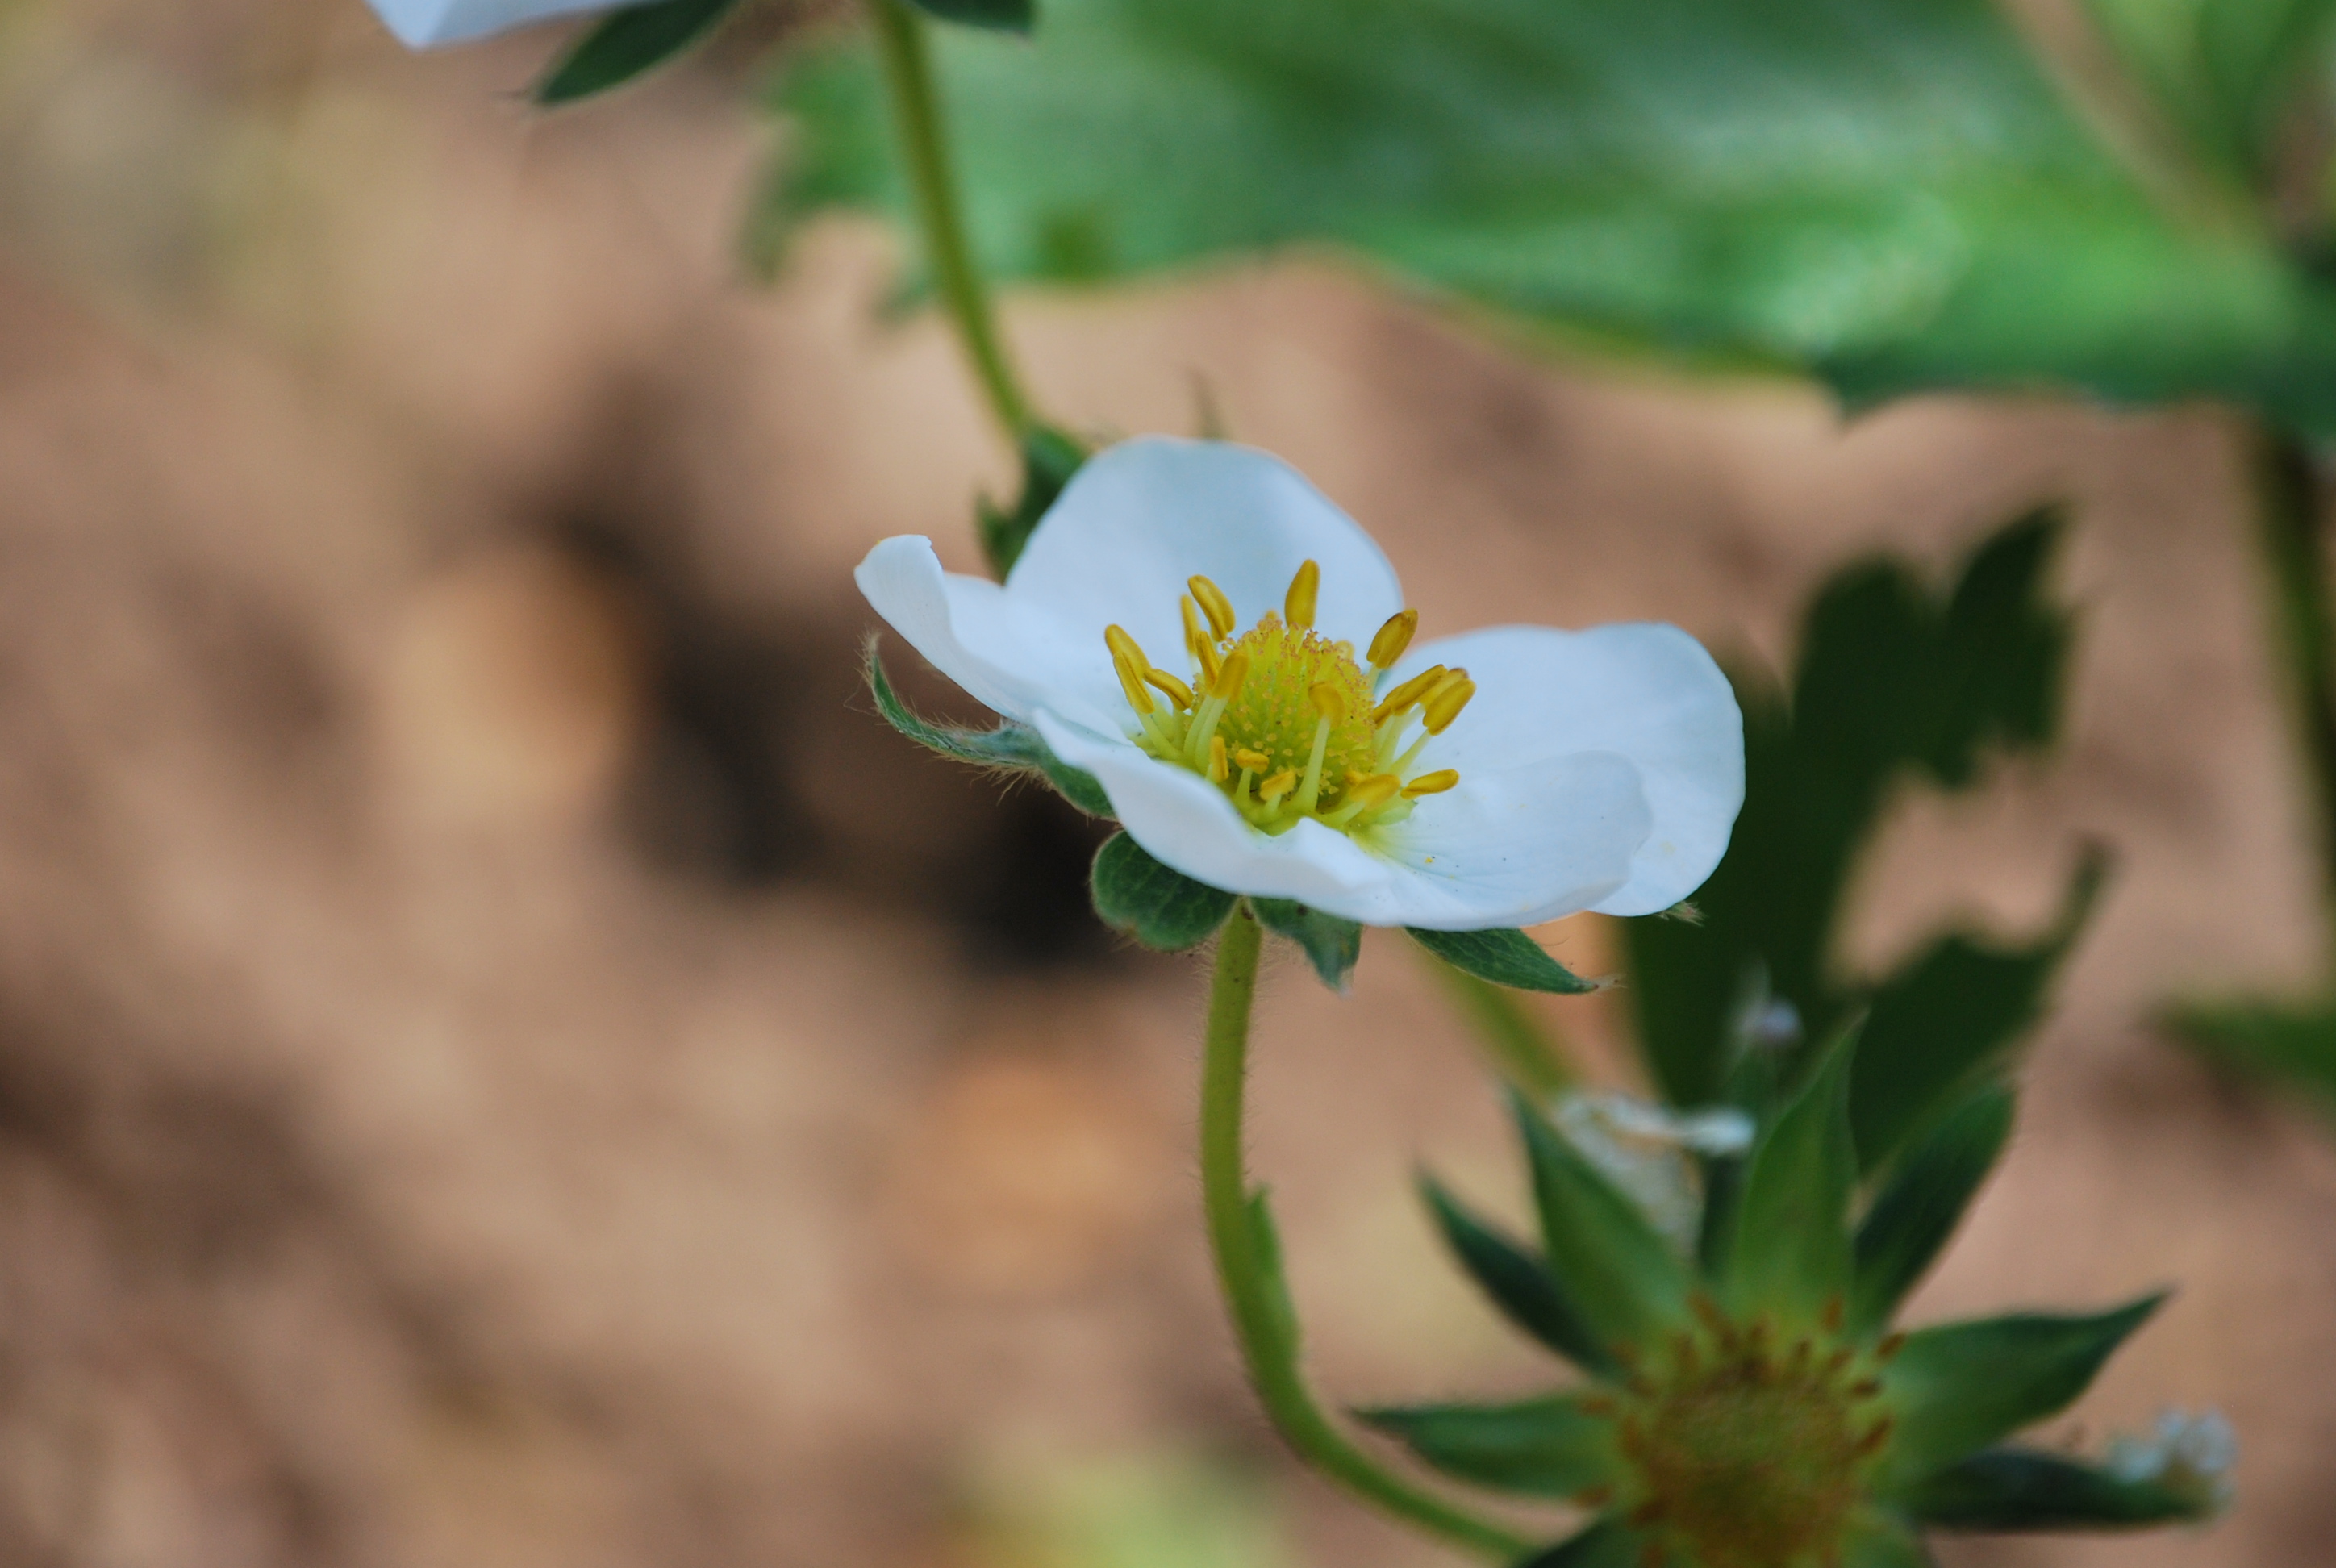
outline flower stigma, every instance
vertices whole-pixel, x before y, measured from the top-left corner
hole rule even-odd
[[[1313,628],[1320,581],[1319,565],[1309,559],[1298,569],[1279,613],[1270,610],[1237,638],[1235,609],[1223,591],[1206,576],[1193,576],[1180,606],[1190,680],[1156,667],[1130,634],[1115,624],[1105,631],[1114,668],[1137,726],[1130,738],[1157,760],[1192,771],[1221,787],[1250,825],[1271,835],[1284,833],[1309,818],[1357,837],[1406,820],[1419,799],[1452,789],[1460,780],[1456,770],[1417,767],[1422,748],[1455,721],[1477,689],[1465,670],[1434,666],[1380,696],[1376,688],[1409,646],[1417,625],[1417,610],[1406,608],[1379,628],[1360,661],[1351,642],[1328,640]]]

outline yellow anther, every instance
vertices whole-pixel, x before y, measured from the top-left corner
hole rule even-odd
[[[1226,657],[1210,684],[1209,696],[1228,703],[1238,696],[1251,668],[1251,657],[1246,651],[1237,648]]]
[[[1368,654],[1368,661],[1373,667],[1383,669],[1391,667],[1407,648],[1416,632],[1418,621],[1418,611],[1415,609],[1406,609],[1386,621],[1372,639]]]
[[[1205,576],[1196,575],[1187,580],[1192,595],[1206,616],[1215,639],[1221,640],[1231,632],[1236,623],[1232,607],[1222,589]]]
[[[1129,704],[1139,716],[1149,716],[1155,710],[1156,705],[1136,667],[1125,657],[1114,657],[1114,666]]]
[[[1269,765],[1271,758],[1266,754],[1247,748],[1234,749],[1231,754],[1233,762],[1242,769],[1253,772],[1261,771]]]
[[[1298,783],[1299,777],[1297,770],[1286,768],[1260,784],[1259,787],[1260,799],[1270,804],[1289,794]]]
[[[1430,735],[1441,735],[1468,704],[1477,689],[1475,684],[1464,676],[1456,684],[1446,686],[1427,702],[1424,715],[1424,721]]]
[[[1310,628],[1314,623],[1320,577],[1319,563],[1308,559],[1298,570],[1285,598],[1284,617],[1287,625],[1294,628]]]
[[[1228,749],[1222,735],[1211,738],[1207,776],[1213,782],[1222,784],[1229,778]]]
[[[1309,696],[1323,721],[1334,726],[1342,723],[1346,716],[1346,696],[1338,686],[1328,682],[1314,684],[1309,689]]]
[[[1105,638],[1115,658],[1128,661],[1139,673],[1151,667],[1151,662],[1133,637],[1123,628],[1114,624],[1105,628]]]
[[[1178,709],[1189,711],[1194,706],[1194,696],[1191,690],[1182,680],[1157,667],[1146,670],[1144,679],[1164,694]]]
[[[1363,779],[1345,791],[1340,805],[1342,811],[1363,812],[1377,806],[1395,797],[1403,787],[1400,780],[1393,774],[1378,774]]]
[[[1459,774],[1456,770],[1445,769],[1420,775],[1403,786],[1402,794],[1413,798],[1449,791],[1459,782]]]
[[[1440,683],[1447,673],[1445,666],[1437,665],[1407,680],[1393,691],[1374,708],[1371,717],[1375,726],[1402,713],[1424,697]]]

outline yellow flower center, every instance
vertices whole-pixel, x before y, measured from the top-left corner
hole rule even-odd
[[[1327,640],[1312,628],[1320,571],[1310,560],[1299,567],[1279,614],[1270,611],[1236,638],[1231,602],[1209,578],[1194,577],[1181,607],[1192,675],[1190,683],[1153,666],[1130,634],[1114,625],[1105,635],[1124,694],[1140,727],[1133,738],[1158,760],[1191,769],[1220,785],[1249,823],[1270,834],[1284,832],[1308,817],[1358,836],[1405,820],[1419,798],[1449,789],[1459,781],[1455,771],[1419,772],[1415,762],[1428,739],[1446,728],[1475,694],[1465,670],[1435,667],[1381,696],[1377,689],[1408,645],[1418,620],[1416,610],[1402,610],[1381,628],[1360,661],[1351,643]]]

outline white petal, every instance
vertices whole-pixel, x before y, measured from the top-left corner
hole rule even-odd
[[[1206,575],[1225,591],[1243,628],[1281,606],[1292,578],[1303,560],[1315,560],[1321,572],[1316,624],[1327,637],[1364,646],[1383,622],[1404,606],[1396,572],[1372,538],[1290,466],[1267,453],[1223,443],[1148,436],[1123,443],[1097,453],[1079,471],[1034,534],[1007,580],[1008,597],[1092,635],[1098,648],[1105,625],[1122,624],[1159,666],[1183,677],[1187,671],[1178,606],[1191,575]]]
[[[1480,690],[1467,709],[1418,759],[1421,768],[1458,768],[1462,784],[1447,795],[1430,797],[1400,832],[1406,848],[1456,857],[1484,855],[1505,815],[1520,845],[1534,842],[1554,870],[1565,864],[1564,836],[1575,829],[1606,845],[1624,824],[1620,816],[1568,820],[1578,810],[1580,784],[1568,774],[1591,755],[1627,761],[1650,818],[1630,852],[1627,875],[1587,902],[1578,902],[1579,886],[1552,884],[1548,898],[1522,911],[1514,923],[1532,924],[1585,908],[1620,916],[1652,913],[1687,898],[1710,874],[1724,852],[1743,797],[1742,718],[1726,677],[1701,646],[1678,628],[1640,622],[1572,632],[1530,627],[1492,628],[1417,648],[1393,674],[1397,679],[1434,663],[1466,667]],[[1434,809],[1495,787],[1505,811]],[[1530,878],[1519,870],[1507,875],[1521,891]]]
[[[394,36],[410,48],[419,49],[462,42],[559,16],[609,8],[610,0],[371,0],[375,9]]]
[[[1042,706],[1050,706],[1094,729],[1114,732],[1121,719],[1134,723],[1115,681],[1099,626],[1091,637],[1076,636],[1045,609],[1014,603],[998,585],[983,579],[944,572],[929,540],[917,536],[900,536],[879,542],[855,570],[854,579],[870,605],[934,667],[994,711],[1027,723]]]

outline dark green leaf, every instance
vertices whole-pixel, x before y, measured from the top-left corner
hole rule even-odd
[[[1031,535],[1086,458],[1085,449],[1067,435],[1046,426],[1037,426],[1023,436],[1024,482],[1021,495],[1011,511],[997,508],[985,499],[978,504],[977,526],[987,557],[997,574],[1003,579],[1015,564]]]
[[[1028,34],[1036,21],[1034,0],[909,0],[910,4],[940,20],[975,27],[1017,34]]]
[[[1876,1166],[1952,1097],[1979,1079],[2001,1070],[2015,1043],[2039,1018],[2047,991],[2089,916],[2108,869],[2106,851],[2088,845],[2073,876],[2054,924],[2040,939],[2025,945],[2005,945],[1959,932],[1946,936],[1876,992],[1862,1039],[1859,1069],[1853,1078],[1851,1111],[1860,1157],[1868,1170]]]
[[[1035,730],[1009,722],[986,732],[933,724],[917,715],[901,702],[890,684],[872,640],[867,651],[865,677],[882,716],[900,734],[942,755],[961,762],[1041,776],[1083,813],[1108,819],[1114,815],[1107,795],[1095,776],[1057,759]]]
[[[1345,992],[1359,956],[1362,927],[1357,922],[1317,911],[1293,900],[1252,899],[1250,904],[1262,926],[1300,946],[1322,982],[1336,991]]]
[[[546,107],[568,103],[609,91],[676,59],[710,34],[716,25],[740,4],[740,0],[659,0],[615,11],[590,26],[534,88],[535,102]]]
[[[2301,1091],[2330,1112],[2336,1112],[2336,1008],[2325,1005],[2224,1004],[2182,1008],[2169,1016],[2166,1026],[2205,1057],[2253,1073],[2267,1074]]]
[[[2114,1349],[2156,1309],[2163,1297],[2150,1296],[2121,1309],[2093,1316],[2018,1315],[1954,1323],[1921,1330],[1910,1336],[1886,1374],[1886,1386],[1898,1417],[1882,1484],[1893,1495],[2029,1426],[2059,1413],[2081,1394]]]
[[[1852,1276],[1848,1209],[1858,1174],[1848,1115],[1848,1088],[1855,1040],[1844,1038],[1832,1048],[1811,1081],[1765,1131],[1752,1153],[1735,1206],[1734,1237],[1727,1251],[1723,1291],[1729,1305],[1745,1317],[1770,1310],[1807,1323],[1818,1319],[1829,1303],[1845,1300]]]
[[[2010,1087],[1999,1084],[1985,1086],[1944,1115],[1906,1154],[1866,1214],[1856,1233],[1854,1282],[1849,1297],[1848,1327],[1856,1334],[1879,1333],[1950,1240],[1967,1208],[2001,1154],[2011,1127],[2016,1096]]]
[[[1638,1535],[1617,1519],[1601,1518],[1570,1538],[1521,1562],[1515,1568],[1642,1568],[1642,1544]]]
[[[1504,928],[1468,931],[1438,931],[1411,929],[1409,934],[1443,960],[1479,979],[1514,989],[1561,994],[1584,994],[1599,989],[1597,984],[1573,975],[1520,930]]]
[[[1692,1285],[1686,1264],[1626,1196],[1585,1160],[1536,1108],[1513,1094],[1512,1107],[1528,1152],[1549,1268],[1602,1344],[1613,1349],[1650,1349],[1662,1331],[1685,1317]]]
[[[960,29],[936,39],[980,259],[998,277],[1092,281],[1291,246],[1343,245],[1413,283],[1581,335],[1681,356],[1809,368],[1856,403],[1932,387],[2078,387],[2125,403],[2214,397],[2253,404],[2312,431],[2336,424],[2336,307],[2306,271],[2289,264],[2270,225],[2237,213],[2199,222],[2137,181],[2068,106],[2001,10],[1985,0],[1593,0],[1583,5],[1530,0],[1055,0],[1034,48]],[[835,158],[867,131],[826,126],[806,146],[789,209],[826,202],[907,212],[900,175],[881,161]],[[864,51],[844,45],[800,63],[779,102],[793,115],[882,112],[872,90],[836,91],[836,76],[873,80]]]
[[[1932,1568],[1933,1560],[1916,1532],[1906,1521],[1893,1514],[1867,1507],[1852,1519],[1838,1559],[1843,1568]]]
[[[1908,1511],[1932,1528],[1970,1532],[2029,1532],[2131,1528],[2204,1517],[2211,1509],[2203,1502],[2155,1481],[2122,1479],[2099,1467],[2059,1455],[2016,1446],[1987,1449],[1934,1474],[1906,1489],[1902,1501]]]
[[[1421,1177],[1421,1191],[1450,1248],[1477,1283],[1514,1323],[1552,1350],[1587,1370],[1602,1375],[1619,1370],[1611,1357],[1585,1323],[1579,1310],[1543,1262],[1469,1212],[1431,1178]]]
[[[1612,1419],[1585,1414],[1572,1398],[1559,1396],[1500,1406],[1446,1405],[1357,1411],[1357,1417],[1406,1443],[1426,1464],[1457,1478],[1493,1489],[1543,1497],[1569,1498],[1610,1480],[1619,1463]]]
[[[1236,895],[1206,886],[1159,862],[1123,833],[1113,835],[1100,849],[1092,870],[1091,889],[1096,911],[1109,925],[1128,934],[1146,947],[1176,952],[1197,945],[1213,935],[1233,911]]]

